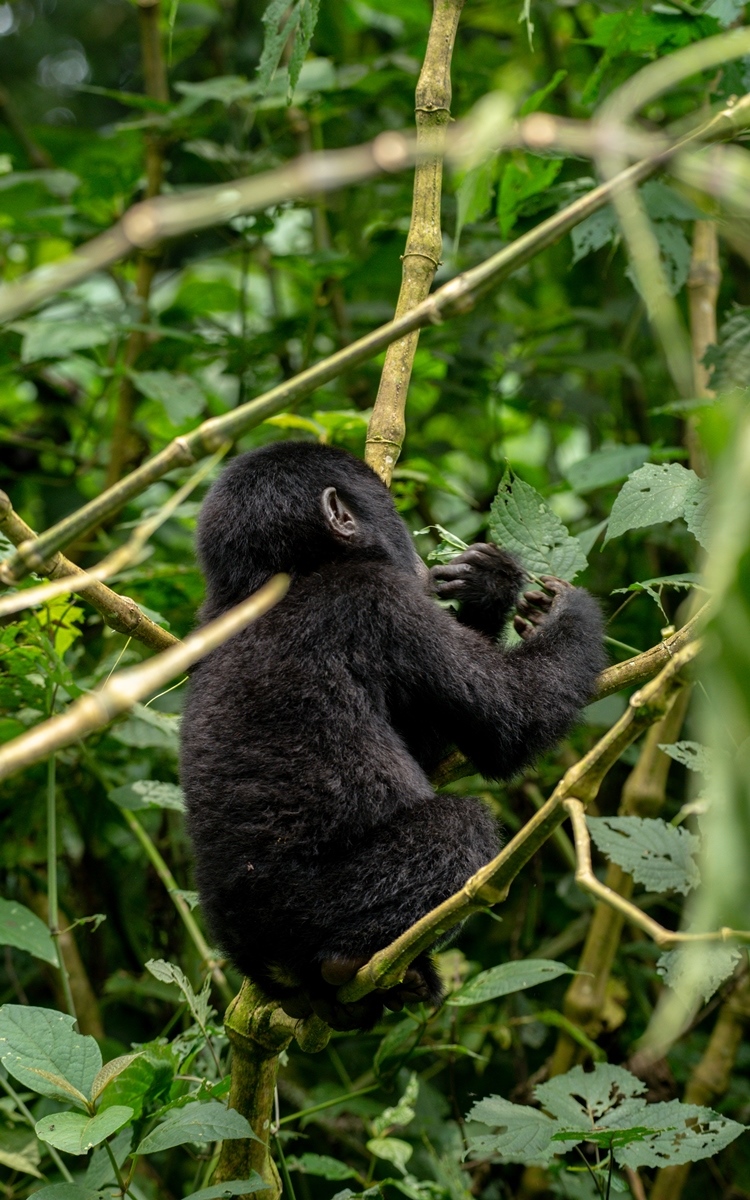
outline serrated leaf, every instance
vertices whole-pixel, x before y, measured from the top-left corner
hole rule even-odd
[[[62,1112],[46,1116],[36,1123],[35,1129],[38,1137],[58,1149],[71,1154],[80,1155],[87,1153],[90,1149],[99,1144],[130,1121],[133,1115],[133,1110],[124,1106],[114,1106],[92,1117],[77,1112]]]
[[[547,191],[559,173],[562,166],[563,159],[542,158],[526,153],[518,153],[506,166],[501,176],[497,210],[501,234],[504,239],[508,237],[523,210],[524,202]]]
[[[448,999],[447,1004],[462,1006],[481,1003],[536,986],[554,979],[564,974],[575,974],[574,970],[564,964],[552,960],[538,959],[528,959],[504,963],[480,973],[464,985]]]
[[[156,978],[162,982],[175,984],[183,994],[193,1016],[197,1024],[204,1030],[214,1011],[209,1001],[211,982],[210,976],[206,977],[200,992],[196,994],[189,980],[180,967],[165,960],[149,960],[146,964],[147,969]]]
[[[675,827],[659,818],[641,818],[633,816],[587,818],[587,826],[596,845],[609,859],[633,876],[634,880],[653,892],[676,891],[686,894],[700,883],[700,876],[696,860],[700,844],[699,839],[683,827]]]
[[[616,217],[611,205],[605,205],[575,226],[571,231],[571,238],[573,246],[573,265],[589,254],[595,252],[619,237],[619,228]]]
[[[73,1028],[75,1022],[73,1017],[48,1009],[31,1006],[6,1004],[0,1010],[0,1060],[11,1075],[33,1090],[51,1098],[67,1102],[76,1097],[83,1106],[89,1100],[93,1081],[102,1067],[101,1053],[94,1038],[77,1033]]]
[[[745,1131],[746,1127],[707,1108],[673,1100],[649,1105],[640,1116],[651,1129],[660,1130],[653,1135],[623,1147],[615,1147],[614,1156],[619,1165],[636,1169],[640,1167],[658,1167],[693,1162],[716,1155]]]
[[[39,917],[22,904],[0,898],[0,945],[7,945],[26,952],[41,960],[57,966],[57,955],[55,945],[48,928]]]
[[[641,1115],[647,1104],[643,1096],[646,1085],[624,1068],[605,1063],[597,1063],[592,1072],[586,1072],[579,1066],[536,1087],[535,1096],[544,1109],[561,1122],[557,1132],[563,1129],[578,1130],[597,1127],[610,1127],[613,1121],[617,1120],[617,1128],[627,1128],[635,1124],[642,1124]]]
[[[565,478],[572,488],[581,495],[597,489],[624,480],[635,470],[645,463],[650,453],[650,447],[641,444],[604,447],[573,464],[565,471]]]
[[[685,499],[684,514],[687,526],[690,531],[703,548],[707,548],[710,528],[710,511],[711,493],[708,481],[699,478]]]
[[[700,479],[693,471],[678,464],[647,464],[631,474],[616,498],[610,515],[605,544],[614,538],[630,530],[676,519],[683,516],[686,501]]]
[[[192,1102],[169,1113],[164,1121],[148,1134],[136,1149],[136,1155],[153,1153],[184,1144],[203,1144],[215,1141],[241,1138],[258,1140],[247,1120],[234,1109],[226,1108],[220,1101],[212,1100],[204,1103]]]
[[[515,552],[532,575],[553,575],[566,580],[571,580],[588,565],[577,538],[572,536],[558,516],[553,512],[534,488],[517,477],[513,478],[506,472],[491,507],[489,526],[490,535],[495,542],[510,551]]]
[[[411,1122],[415,1115],[415,1106],[419,1090],[419,1080],[416,1073],[412,1073],[406,1088],[401,1098],[396,1105],[388,1107],[377,1117],[372,1120],[372,1131],[377,1136],[381,1135],[388,1129],[395,1126],[405,1126]]]
[[[305,58],[309,50],[319,14],[320,0],[300,0],[299,7],[299,23],[288,65],[288,103],[292,100],[295,89],[299,80]]]
[[[184,798],[181,788],[175,784],[154,780],[138,780],[133,783],[124,785],[109,791],[108,798],[119,807],[131,811],[139,811],[143,809],[158,808],[184,812]]]
[[[697,1002],[706,1003],[720,986],[731,976],[742,957],[742,950],[734,945],[707,942],[700,947],[700,956],[689,952],[686,946],[679,946],[662,954],[657,961],[656,968],[668,986],[678,993],[685,1002],[685,1009],[692,1009]]]
[[[468,1119],[490,1126],[495,1131],[489,1136],[474,1136],[469,1139],[469,1152],[476,1157],[498,1156],[502,1162],[546,1165],[552,1157],[551,1140],[557,1129],[557,1123],[544,1113],[527,1105],[518,1105],[498,1096],[490,1096],[476,1103],[468,1114]]]
[[[184,1200],[221,1200],[221,1198],[247,1194],[266,1189],[270,1186],[257,1172],[251,1171],[250,1176],[244,1180],[232,1180],[212,1185],[189,1194]]]
[[[708,776],[713,768],[714,757],[710,748],[693,741],[681,741],[673,744],[660,744],[659,748],[672,759],[680,763],[692,771]]]
[[[131,370],[130,375],[139,391],[146,397],[162,405],[170,422],[176,427],[200,415],[206,404],[205,394],[195,380],[188,375],[161,370],[140,372]]]
[[[376,1137],[367,1141],[366,1145],[368,1150],[376,1157],[392,1164],[405,1175],[406,1173],[406,1165],[413,1153],[413,1148],[410,1143],[397,1138],[385,1137]]]
[[[118,1077],[136,1058],[140,1057],[141,1051],[116,1057],[103,1066],[93,1081],[91,1091],[91,1097],[93,1101],[97,1100],[108,1084]]]
[[[311,1153],[306,1153],[296,1158],[287,1159],[289,1168],[298,1170],[303,1173],[335,1181],[358,1177],[357,1172],[347,1164],[330,1156]]]
[[[745,388],[750,377],[750,307],[736,307],[730,316],[722,325],[719,332],[719,344],[709,346],[702,360],[706,366],[712,368],[710,380],[711,389],[720,394],[739,388]]]

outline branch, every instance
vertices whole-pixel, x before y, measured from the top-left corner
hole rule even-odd
[[[415,171],[411,223],[402,262],[402,280],[395,314],[398,318],[428,297],[440,259],[442,247],[441,222],[441,198],[443,158],[452,97],[450,71],[454,41],[464,0],[434,0],[433,14],[424,61],[417,85],[415,98],[416,142],[420,154]],[[388,348],[367,435],[365,460],[388,486],[405,437],[405,406],[419,335],[418,328],[406,337],[392,343]]]
[[[76,700],[66,711],[47,720],[0,747],[0,780],[5,778],[106,725],[141,699],[163,685],[176,675],[183,673],[195,662],[261,616],[283,598],[289,586],[289,576],[279,574],[238,606],[153,658],[113,675],[98,689]]]
[[[576,798],[570,797],[563,801],[563,806],[570,817],[573,828],[578,864],[575,875],[576,881],[580,887],[622,914],[628,922],[649,935],[660,948],[669,949],[681,944],[694,943],[724,942],[730,940],[750,941],[750,931],[737,931],[727,927],[711,932],[680,932],[670,931],[648,916],[636,905],[598,880],[592,869],[590,836],[586,825],[584,805]]]
[[[665,147],[580,198],[480,264],[454,278],[411,310],[260,396],[219,417],[209,419],[186,436],[179,437],[148,462],[40,536],[31,553],[11,555],[0,567],[0,580],[9,583],[35,568],[34,564],[88,531],[168,472],[215,451],[224,440],[232,440],[339,375],[370,358],[407,333],[471,309],[476,300],[612,199],[618,189],[640,183],[655,173],[679,151],[703,141],[729,137],[750,121],[750,94],[718,114],[672,146]],[[382,134],[369,146],[346,151],[326,151],[299,159],[276,173],[175,197],[160,197],[133,208],[114,229],[95,241],[99,244],[110,238],[122,240],[124,227],[139,231],[140,244],[126,239],[127,246],[151,244],[173,232],[215,224],[237,213],[317,190],[340,185],[367,176],[366,166],[389,157],[393,169],[408,157],[408,143],[400,134]],[[0,320],[14,316],[83,277],[89,268],[49,285],[43,281],[43,294],[37,294],[38,279],[36,272],[0,291]],[[69,259],[44,270],[70,272]],[[341,171],[335,185],[326,171]],[[343,178],[344,165],[348,164],[352,175]]]
[[[659,675],[631,697],[626,712],[587,754],[567,771],[550,798],[493,860],[475,873],[459,891],[424,916],[383,950],[377,952],[360,970],[354,979],[340,990],[339,997],[343,1002],[352,1002],[376,989],[391,987],[401,980],[408,966],[417,954],[426,949],[440,936],[475,912],[505,900],[512,882],[528,862],[566,817],[565,800],[574,796],[588,803],[596,796],[603,778],[625,749],[640,733],[668,710],[681,683],[680,673],[698,653],[701,644],[694,640],[676,653]]]
[[[102,616],[107,625],[126,636],[134,638],[151,649],[161,651],[179,643],[178,639],[147,616],[131,598],[121,596],[100,582],[86,583],[84,597]],[[0,529],[16,547],[25,543],[35,544],[36,534],[15,512],[7,495],[0,491]],[[88,575],[85,571],[58,552],[33,566],[35,573],[54,580]]]

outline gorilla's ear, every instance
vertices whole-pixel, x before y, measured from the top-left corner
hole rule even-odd
[[[348,540],[356,534],[358,526],[354,515],[339,497],[335,487],[328,487],[322,492],[321,501],[324,517],[336,536]]]

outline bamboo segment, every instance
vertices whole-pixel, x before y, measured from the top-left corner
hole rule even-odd
[[[411,223],[402,262],[402,281],[396,308],[396,319],[413,309],[428,296],[440,259],[442,247],[441,220],[441,195],[445,136],[450,118],[451,90],[450,67],[456,32],[464,0],[435,0],[426,53],[416,90],[415,105],[418,161],[415,171]],[[367,435],[365,459],[388,486],[405,437],[405,405],[419,334],[416,329],[389,346]]]

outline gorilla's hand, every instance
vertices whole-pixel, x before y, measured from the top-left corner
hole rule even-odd
[[[485,543],[476,543],[447,563],[432,567],[430,574],[434,593],[441,599],[457,599],[464,605],[481,609],[502,610],[506,613],[514,604],[519,591],[527,575],[516,559],[505,551],[494,545]]]
[[[517,606],[517,613],[513,622],[516,632],[526,640],[530,638],[556,615],[568,595],[574,590],[572,584],[556,577],[542,575],[541,580],[546,591],[527,591]]]

